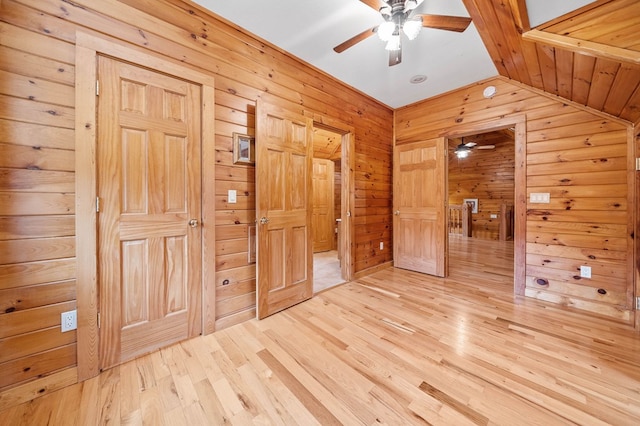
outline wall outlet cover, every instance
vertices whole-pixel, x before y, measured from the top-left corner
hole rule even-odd
[[[591,267],[582,265],[581,267],[580,265],[580,276],[583,278],[591,278]]]
[[[61,332],[65,332],[77,329],[77,310],[74,310],[61,313]]]

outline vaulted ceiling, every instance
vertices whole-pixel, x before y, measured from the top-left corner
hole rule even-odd
[[[534,30],[530,29],[524,0],[463,0],[500,75],[504,76],[549,93],[635,123],[640,122],[640,2],[636,0],[620,0],[596,1],[574,12],[539,26]]]
[[[384,49],[377,37],[371,37],[339,56],[330,48],[380,21],[380,16],[372,8],[378,0],[329,0],[322,2],[304,2],[300,0],[265,0],[258,3],[242,0],[223,2],[211,0],[195,0],[200,4],[217,13],[240,26],[369,95],[394,108],[458,88],[492,76],[499,75],[569,101],[587,106],[633,123],[640,123],[640,0],[555,0],[426,0],[421,6],[420,13],[448,14],[472,17],[472,25],[463,33],[423,29],[424,37],[410,47],[403,55],[402,66],[387,67]],[[545,23],[545,7],[552,17],[571,9],[571,3],[582,7]],[[417,74],[427,74],[428,82],[418,85],[409,84],[409,79]]]

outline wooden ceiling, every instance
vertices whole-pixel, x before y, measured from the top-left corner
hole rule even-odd
[[[313,137],[313,154],[314,158],[317,158],[335,160],[341,158],[341,142],[342,140],[341,135],[321,127],[315,127]]]
[[[465,138],[450,138],[448,141],[449,149],[451,153],[455,150],[460,143],[475,142],[477,146],[490,145],[495,145],[496,147],[506,143],[514,144],[514,131],[511,129],[501,129],[501,130],[478,134],[464,137]]]
[[[640,121],[640,2],[636,0],[599,0],[572,13],[534,29],[530,29],[524,0],[463,0],[500,74],[508,78],[636,124]]]

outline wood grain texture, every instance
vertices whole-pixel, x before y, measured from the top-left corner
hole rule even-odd
[[[516,146],[515,166],[516,174],[515,190],[516,214],[515,238],[523,257],[516,262],[519,273],[515,283],[516,293],[573,306],[579,306],[596,314],[611,316],[623,321],[630,321],[632,306],[628,294],[633,285],[629,279],[633,262],[633,225],[628,223],[633,210],[628,191],[631,180],[628,176],[631,138],[628,134],[628,125],[552,99],[531,90],[496,79],[397,110],[397,144],[410,143],[418,138],[446,134],[476,134],[478,128],[486,127],[493,116],[503,120],[522,112],[526,113],[526,123],[521,124],[523,144]],[[601,256],[611,253],[615,267],[627,276],[620,281],[595,276],[589,281],[579,277],[579,264],[600,268]],[[562,258],[566,262],[546,262],[544,266],[528,263],[526,256],[531,253],[532,245],[539,245],[538,254]],[[530,203],[530,193],[548,192],[552,200],[549,204]],[[481,88],[489,84],[497,86],[498,94],[490,99],[481,98]],[[519,106],[505,99],[528,99]],[[552,285],[533,284],[539,279]],[[592,231],[603,228],[601,235]],[[604,294],[597,293],[598,288],[604,290]],[[479,167],[475,172],[481,174]]]
[[[240,284],[217,300],[218,290],[205,291],[205,330],[212,331],[219,319],[221,328],[246,320],[255,309],[255,270],[247,262],[246,227],[255,220],[255,168],[232,164],[231,133],[254,134],[256,100],[261,97],[279,104],[302,108],[318,122],[333,126],[333,121],[345,123],[350,142],[365,141],[376,147],[374,151],[353,150],[349,175],[354,174],[356,157],[361,165],[380,160],[382,171],[368,170],[360,179],[358,198],[362,203],[374,196],[365,192],[366,186],[380,174],[389,182],[392,110],[354,91],[203,11],[181,1],[149,2],[145,0],[67,3],[58,1],[7,0],[0,3],[2,40],[0,68],[3,83],[0,90],[0,179],[0,238],[3,249],[12,253],[2,260],[5,273],[2,308],[19,310],[70,301],[75,297],[75,278],[79,276],[81,304],[78,336],[84,336],[87,346],[80,345],[81,361],[94,359],[96,352],[96,314],[95,269],[94,242],[90,240],[96,212],[91,213],[95,198],[95,182],[91,177],[94,151],[89,142],[95,135],[95,109],[91,108],[96,76],[91,74],[95,51],[74,45],[82,32],[125,40],[153,54],[215,78],[215,84],[204,88],[207,120],[203,121],[204,206],[216,206],[203,212],[205,249],[207,288],[214,289],[216,269]],[[65,266],[74,262],[74,248],[67,243],[78,231],[82,236],[75,271]],[[362,243],[382,237],[390,247],[391,234],[374,235],[370,228],[359,237]],[[237,189],[239,202],[232,206],[221,196],[228,189]],[[365,254],[367,263],[358,267],[380,264],[386,259]],[[359,211],[358,215],[390,215],[390,205],[387,210]],[[77,374],[83,379],[96,372],[81,366]],[[375,197],[391,198],[390,186],[386,193],[376,192]],[[124,49],[115,47],[109,54],[120,57]],[[76,137],[86,149],[74,152]],[[82,75],[76,75],[76,60],[83,68]],[[357,262],[349,253],[349,271]],[[241,256],[216,259],[222,254]],[[152,60],[147,63],[152,68],[159,65]],[[207,40],[206,33],[217,34]],[[76,214],[84,215],[76,223]]]
[[[493,0],[463,0],[500,75],[593,108],[634,123],[640,121],[640,43],[638,37],[640,26],[637,19],[639,7],[636,0],[613,0],[593,2],[578,10],[531,29],[522,17],[527,15],[525,2],[513,0],[508,2]]]
[[[31,402],[11,405],[0,412],[0,422],[15,425],[35,424],[46,418],[51,425],[66,424],[143,423],[180,425],[231,424],[572,424],[635,424],[640,414],[640,365],[636,355],[640,345],[632,327],[538,300],[512,297],[513,243],[474,239],[451,238],[451,274],[446,280],[392,268],[318,294],[312,299],[260,321],[253,320],[160,350],[100,374],[94,379],[43,396]]]
[[[505,130],[501,131],[469,136],[464,138],[464,142],[470,141],[477,142],[477,146],[490,145],[495,145],[495,149],[473,149],[468,158],[458,159],[453,152],[462,139],[449,139],[448,160],[448,172],[449,204],[460,205],[467,198],[478,199],[478,212],[472,215],[473,224],[472,231],[474,237],[494,239],[499,239],[500,207],[503,203],[514,205],[514,190],[515,148],[513,131]],[[499,217],[491,218],[492,213]]]

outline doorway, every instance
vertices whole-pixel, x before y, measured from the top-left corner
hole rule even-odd
[[[329,125],[322,122],[314,122],[313,137],[313,155],[314,171],[313,188],[315,203],[312,225],[314,238],[313,275],[313,290],[314,294],[350,280],[353,273],[351,261],[352,255],[353,228],[351,224],[351,209],[354,202],[353,179],[353,170],[354,130],[337,123]]]
[[[486,262],[486,270],[499,276],[497,281],[505,283],[504,290],[511,291],[509,284],[513,283],[514,275],[513,263],[514,243],[515,177],[515,126],[501,129],[461,136],[448,138],[448,165],[447,169],[448,203],[447,219],[449,272],[450,276],[465,276],[480,263]]]
[[[315,125],[313,133],[313,213],[312,217],[313,251],[313,290],[314,294],[345,282],[346,278],[343,275],[343,248],[341,244],[342,224],[342,201],[343,193],[342,189],[343,153],[343,135],[332,129],[322,126]]]

